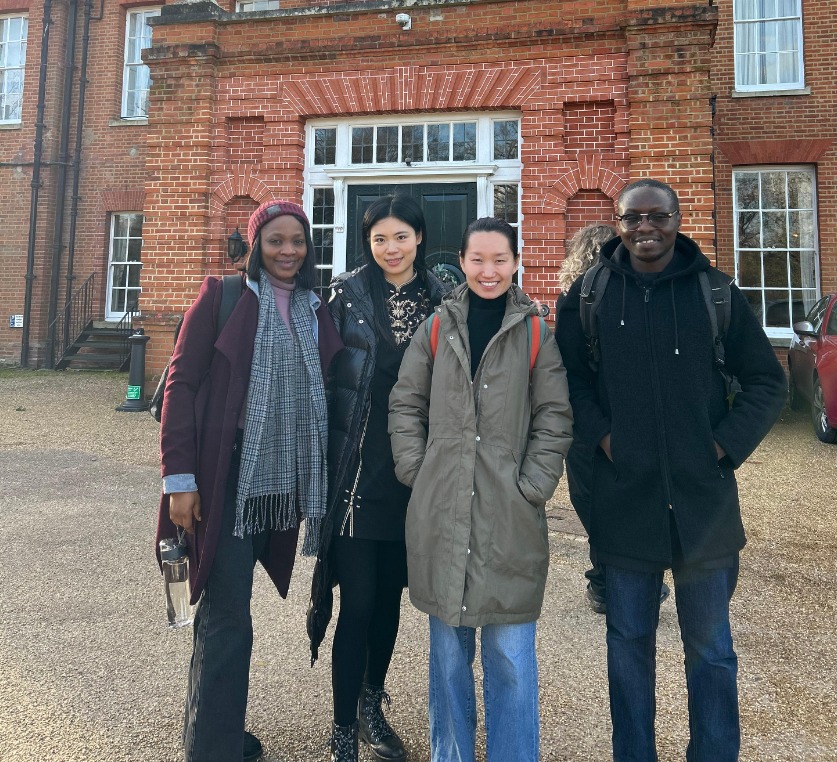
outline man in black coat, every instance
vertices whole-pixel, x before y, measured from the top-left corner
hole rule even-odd
[[[734,473],[772,427],[784,402],[786,379],[764,332],[740,291],[731,285],[730,324],[724,339],[726,366],[742,386],[730,406],[713,350],[713,330],[697,274],[712,267],[693,240],[679,233],[681,217],[677,195],[667,184],[641,179],[622,190],[617,206],[620,238],[603,245],[599,260],[611,271],[597,312],[599,361],[591,364],[579,311],[580,279],[574,283],[561,309],[556,337],[567,369],[577,437],[593,449],[591,543],[605,567],[608,667],[614,762],[655,762],[655,639],[664,569],[672,568],[685,663],[690,719],[688,762],[731,762],[738,759],[740,740],[735,654],[729,625],[729,603],[737,581],[739,552],[745,543]]]

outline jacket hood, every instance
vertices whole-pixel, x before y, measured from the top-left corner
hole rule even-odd
[[[701,251],[694,241],[681,233],[677,233],[675,244],[675,251],[679,265],[676,269],[659,276],[660,281],[671,280],[711,268],[711,262]],[[619,237],[615,237],[601,246],[599,259],[614,272],[628,278],[638,278],[638,274],[630,264],[630,254]]]

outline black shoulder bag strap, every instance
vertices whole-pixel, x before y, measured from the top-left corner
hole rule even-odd
[[[593,372],[597,371],[600,358],[600,349],[598,335],[598,328],[597,313],[610,276],[610,269],[604,266],[601,262],[597,262],[588,269],[583,277],[579,302],[580,319],[587,344],[588,362]]]
[[[713,349],[715,365],[724,380],[728,404],[731,408],[736,393],[742,389],[738,381],[725,366],[725,352],[724,341],[729,328],[731,316],[731,291],[730,287],[731,279],[726,275],[714,267],[708,270],[698,272],[698,278],[712,329],[713,337]]]

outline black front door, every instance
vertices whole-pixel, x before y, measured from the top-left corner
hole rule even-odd
[[[427,230],[426,260],[429,268],[440,264],[457,265],[459,248],[465,227],[477,217],[477,194],[476,183],[422,183],[409,185],[351,185],[348,190],[346,269],[350,271],[363,264],[361,236],[361,223],[364,212],[373,201],[382,196],[398,194],[409,195],[417,201],[424,212]]]

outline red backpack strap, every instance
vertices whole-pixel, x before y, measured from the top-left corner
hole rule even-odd
[[[531,315],[530,319],[527,323],[527,333],[529,334],[530,354],[529,368],[530,378],[538,355],[541,344],[541,337],[544,326],[543,319],[537,315]]]
[[[440,333],[440,319],[438,313],[434,311],[427,322],[427,329],[430,342],[431,355],[434,361],[437,351]]]

